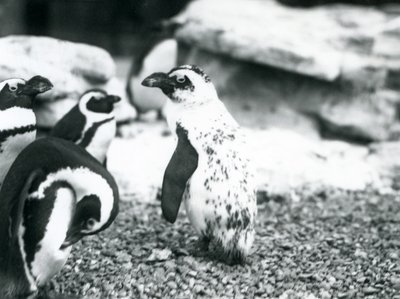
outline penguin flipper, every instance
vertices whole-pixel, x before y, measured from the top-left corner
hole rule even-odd
[[[11,217],[12,221],[10,225],[11,239],[18,238],[18,229],[21,223],[23,215],[23,210],[25,203],[25,201],[29,195],[29,191],[36,180],[44,175],[44,171],[41,169],[36,169],[29,175],[25,182],[25,183],[18,196],[18,200],[15,204],[11,211]]]
[[[162,212],[165,219],[173,224],[176,220],[179,209],[187,183],[190,178],[198,166],[198,154],[188,139],[187,132],[179,123],[176,130],[178,138],[177,146],[166,169],[163,180],[161,200]]]

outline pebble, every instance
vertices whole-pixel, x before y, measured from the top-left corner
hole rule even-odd
[[[168,281],[167,284],[168,287],[172,289],[176,289],[178,287],[176,283],[173,281]]]
[[[359,249],[356,249],[355,253],[353,254],[357,257],[361,257],[360,258],[366,259],[368,256],[366,252]]]
[[[390,280],[391,283],[395,289],[400,290],[400,277],[391,277]]]
[[[369,295],[371,295],[379,292],[379,289],[377,289],[373,287],[367,287],[363,289],[364,294]]]
[[[322,290],[320,293],[320,295],[321,299],[331,299],[332,297],[330,293],[325,290]]]

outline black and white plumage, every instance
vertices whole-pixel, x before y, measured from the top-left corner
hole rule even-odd
[[[37,94],[42,93],[52,88],[51,82],[47,79],[39,76],[36,76],[27,81],[23,79],[10,79],[0,82],[0,186],[8,170],[12,163],[20,152],[29,144],[36,139],[36,118],[32,108],[32,102]]]
[[[69,255],[72,245],[85,236],[95,234],[107,228],[114,220],[118,212],[119,193],[115,180],[101,164],[83,149],[72,142],[52,137],[37,139],[23,150],[12,165],[4,181],[0,193],[0,298],[23,296],[36,292],[38,287],[45,283],[61,270]]]
[[[144,86],[160,88],[170,99],[167,103],[166,114],[168,123],[172,131],[176,133],[178,140],[176,149],[165,171],[162,189],[162,208],[163,214],[168,221],[175,222],[180,204],[183,199],[190,220],[196,231],[206,240],[214,239],[221,245],[227,255],[227,260],[231,262],[243,261],[248,254],[254,239],[254,225],[257,211],[255,189],[253,178],[253,172],[246,150],[245,138],[239,126],[226,109],[224,105],[219,99],[214,86],[207,75],[199,67],[186,65],[172,69],[168,74],[162,73],[155,73],[146,78],[143,82]]]
[[[79,145],[84,148],[101,163],[105,163],[109,146],[116,134],[116,120],[113,112],[114,104],[120,101],[120,97],[113,95],[108,95],[105,91],[98,89],[93,89],[84,93],[80,98],[79,103],[72,108],[55,126],[50,133],[53,136],[69,140]]]

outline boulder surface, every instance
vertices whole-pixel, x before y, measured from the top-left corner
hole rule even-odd
[[[367,142],[398,139],[398,111],[400,99],[400,86],[397,81],[400,70],[400,55],[397,46],[400,42],[400,15],[375,8],[346,5],[331,5],[307,9],[291,8],[272,0],[224,0],[218,1],[201,0],[192,2],[187,11],[176,20],[179,27],[175,35],[180,44],[179,61],[183,63],[199,64],[210,74],[227,103],[239,101],[251,108],[255,102],[261,102],[273,112],[265,114],[265,126],[274,125],[307,131],[314,136],[316,132],[342,139]],[[316,123],[311,131],[308,118]],[[282,122],[290,114],[289,120]]]
[[[127,109],[118,109],[117,119],[121,121],[135,117],[136,111],[128,104],[123,85],[115,78],[115,64],[109,53],[102,49],[91,45],[69,42],[47,37],[21,36],[9,36],[0,39],[0,80],[14,77],[28,79],[35,75],[41,75],[50,79],[54,86],[52,90],[39,96],[35,108],[37,115],[37,122],[39,126],[48,128],[53,126],[57,120],[63,116],[78,100],[82,93],[91,88],[101,88],[120,96],[124,99],[117,106],[123,106]]]

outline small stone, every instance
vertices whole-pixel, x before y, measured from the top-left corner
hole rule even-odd
[[[337,296],[338,296],[339,299],[349,299],[354,298],[357,292],[356,290],[350,290],[346,292],[339,292]]]
[[[171,250],[170,250],[166,248],[166,249],[159,250],[161,249],[153,249],[150,255],[147,259],[147,261],[164,261],[169,259],[172,253]]]
[[[390,281],[394,288],[398,290],[400,290],[400,277],[392,277],[391,279],[390,277]]]
[[[168,261],[164,263],[165,268],[166,268],[170,270],[174,268],[176,268],[176,263],[173,261]]]
[[[367,287],[363,289],[364,294],[367,295],[371,295],[379,292],[379,290],[373,287]]]
[[[330,293],[325,290],[322,290],[320,293],[321,299],[331,299],[331,297],[332,297]]]
[[[356,249],[355,253],[353,254],[357,257],[361,257],[360,258],[366,259],[368,256],[366,252],[359,249]]]
[[[196,284],[193,289],[196,294],[199,294],[204,293],[204,289],[201,285],[197,284]]]
[[[189,283],[189,287],[192,288],[194,287],[196,280],[194,278],[190,278]]]
[[[178,285],[177,286],[176,282],[172,281],[168,281],[167,284],[168,287],[172,289],[177,289]]]
[[[189,271],[188,274],[189,276],[196,277],[198,274],[198,272],[196,271]]]

